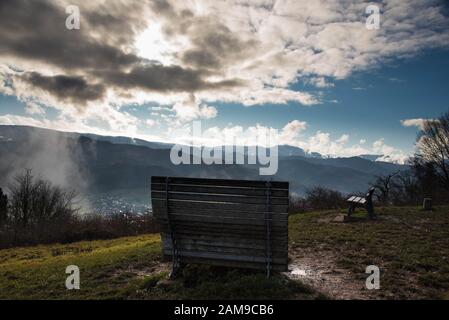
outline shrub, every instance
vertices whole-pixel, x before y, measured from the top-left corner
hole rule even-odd
[[[291,197],[289,209],[289,213],[296,213],[315,210],[336,209],[340,209],[346,206],[346,200],[343,194],[337,191],[329,189],[322,187],[314,187],[307,190],[305,198],[295,197]]]

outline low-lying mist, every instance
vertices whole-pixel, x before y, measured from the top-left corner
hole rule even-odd
[[[0,141],[0,185],[3,189],[8,190],[8,186],[13,182],[15,177],[29,168],[34,176],[50,181],[53,184],[63,188],[76,191],[78,195],[77,200],[82,213],[90,210],[90,206],[87,199],[89,182],[89,174],[83,167],[84,160],[82,152],[77,138],[72,138],[65,135],[55,134],[48,132],[43,135],[41,130],[28,130],[23,134],[15,136],[13,130],[8,134],[2,133],[2,141]]]

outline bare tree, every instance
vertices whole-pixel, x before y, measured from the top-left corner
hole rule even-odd
[[[395,184],[394,177],[399,174],[400,170],[393,173],[383,176],[379,176],[377,177],[375,182],[370,185],[375,188],[380,194],[376,192],[376,195],[378,199],[381,203],[388,204],[390,203],[390,196],[391,192],[395,186]]]
[[[414,174],[412,170],[406,170],[402,171],[393,178],[392,187],[390,193],[390,199],[394,205],[414,205],[418,204],[421,198],[420,195],[421,189],[418,178]]]
[[[313,210],[333,209],[337,209],[345,207],[346,205],[345,197],[338,191],[332,190],[322,187],[318,186],[310,189],[306,191],[306,206],[315,209]]]
[[[449,190],[449,111],[435,120],[428,120],[424,121],[423,128],[420,132],[417,143],[418,150],[417,155],[419,157],[425,162],[432,164],[437,168],[437,175],[445,188]]]
[[[8,213],[8,199],[6,195],[7,194],[4,194],[2,189],[0,187],[0,227],[2,227],[5,223],[7,221]]]
[[[75,192],[64,190],[57,186],[53,186],[50,182],[41,179],[37,179],[32,175],[31,170],[26,170],[25,172],[16,176],[15,181],[10,187],[10,213],[13,224],[16,226],[24,227],[36,225],[43,222],[54,221],[68,218],[79,210],[75,207],[75,200],[77,196]]]
[[[8,198],[8,219],[5,225],[0,224],[0,249],[15,246],[42,243],[69,242],[85,240],[112,238],[123,236],[160,232],[160,227],[149,212],[143,215],[130,213],[113,214],[109,215],[95,214],[77,214],[78,210],[76,203],[76,193],[51,184],[49,181],[33,176],[31,170],[27,170],[16,176],[14,181],[9,187]],[[0,210],[4,199],[0,188]]]
[[[437,171],[434,164],[425,161],[420,157],[415,156],[412,160],[412,171],[415,178],[417,179],[420,190],[420,197],[429,197],[434,198],[438,192],[441,187],[437,173]]]

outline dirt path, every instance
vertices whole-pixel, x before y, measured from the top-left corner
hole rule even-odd
[[[289,248],[289,254],[290,258],[289,271],[284,273],[290,279],[298,280],[314,289],[316,291],[332,299],[370,299],[369,291],[365,287],[365,279],[361,278],[357,279],[353,274],[344,269],[336,267],[337,256],[333,255],[331,251],[306,250],[301,248]],[[134,273],[139,277],[143,277],[162,272],[170,272],[170,263],[165,262],[144,268],[135,268],[131,266],[123,271]]]
[[[369,292],[365,287],[365,279],[358,279],[352,274],[346,270],[336,266],[337,257],[329,251],[319,251],[307,250],[296,248],[289,248],[291,262],[289,265],[289,272],[284,273],[288,278],[299,280],[317,291],[332,299],[370,299]]]
[[[131,273],[140,278],[149,276],[157,274],[163,272],[170,272],[171,268],[170,263],[166,262],[158,262],[145,267],[139,267],[137,268],[131,265],[126,268],[116,270],[115,275],[116,277],[119,276],[125,272],[127,273]]]

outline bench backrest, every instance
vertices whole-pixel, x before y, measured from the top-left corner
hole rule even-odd
[[[364,198],[362,197],[355,196],[351,196],[346,200],[349,202],[351,202],[357,204],[364,204],[369,203],[367,204],[372,204],[372,197],[374,193],[375,189],[376,188],[371,188],[367,193]]]
[[[160,222],[162,230],[163,253],[167,258],[177,254],[182,263],[203,263],[227,266],[286,271],[288,260],[288,221],[289,187],[288,182],[204,179],[171,177],[151,177],[151,194],[154,217]]]
[[[374,186],[373,188],[370,188],[370,189],[366,195],[366,197],[365,197],[367,201],[371,201],[372,199],[372,197],[375,191],[375,190]]]

